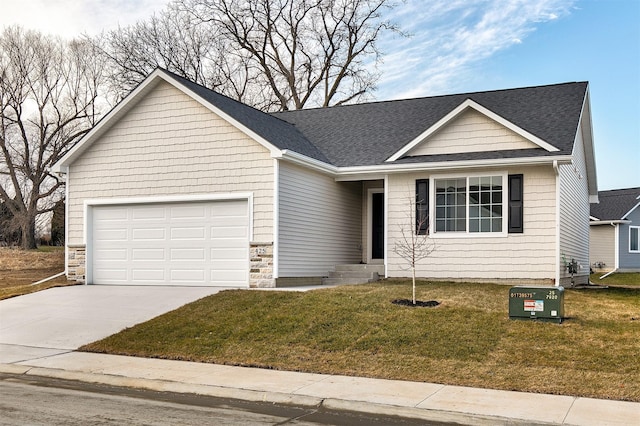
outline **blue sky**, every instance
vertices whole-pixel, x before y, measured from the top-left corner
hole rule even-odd
[[[382,74],[376,98],[381,100],[540,85],[574,81],[589,81],[598,177],[599,190],[640,186],[640,0],[408,0],[388,16],[413,36],[408,38],[390,37],[381,41],[380,46],[386,54],[384,63],[379,67]],[[15,24],[69,37],[85,32],[94,33],[145,18],[164,7],[167,0],[0,0],[0,26]]]

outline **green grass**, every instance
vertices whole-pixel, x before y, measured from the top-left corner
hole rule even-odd
[[[502,389],[640,401],[640,288],[613,288],[597,290],[566,290],[565,311],[569,319],[562,324],[508,320],[508,287],[489,284],[418,283],[418,299],[442,301],[438,308],[411,308],[394,305],[389,301],[410,296],[411,286],[407,280],[388,280],[377,284],[332,288],[303,293],[232,290],[221,292],[82,348],[90,351],[300,371],[431,382]]]
[[[595,284],[602,285],[629,286],[635,286],[640,287],[640,273],[614,273],[602,279],[599,278],[605,273],[597,273],[595,274],[591,274],[590,281]]]

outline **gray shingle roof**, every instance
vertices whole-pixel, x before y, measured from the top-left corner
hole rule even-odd
[[[640,188],[617,189],[616,190],[602,191],[598,192],[599,203],[592,203],[590,206],[590,215],[600,220],[618,220],[625,219],[624,216],[634,207],[640,202],[637,197],[640,196]]]
[[[335,166],[379,165],[467,99],[472,100],[559,149],[559,152],[550,153],[543,149],[526,150],[510,154],[499,151],[488,154],[493,158],[502,158],[506,155],[525,156],[566,155],[571,154],[588,84],[583,82],[473,93],[342,106],[328,108],[291,111],[271,114],[295,125]],[[485,154],[472,153],[449,156],[451,160],[473,159]],[[398,161],[438,161],[433,158],[422,157]]]
[[[329,161],[305,136],[301,134],[295,126],[287,122],[206,88],[168,71],[163,70],[177,81],[204,99],[212,105],[218,108],[281,150],[287,149],[304,154],[312,158],[328,163]]]

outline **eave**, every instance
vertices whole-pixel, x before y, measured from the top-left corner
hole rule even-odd
[[[349,181],[378,179],[387,174],[418,172],[427,171],[431,172],[448,171],[459,169],[477,169],[491,167],[495,168],[522,165],[532,166],[539,165],[551,165],[555,162],[562,164],[569,164],[573,158],[569,155],[548,156],[540,157],[529,157],[502,159],[465,160],[455,161],[431,162],[373,165],[369,166],[336,167],[305,156],[292,151],[284,150],[281,154],[273,157],[301,165],[332,176],[338,181]]]

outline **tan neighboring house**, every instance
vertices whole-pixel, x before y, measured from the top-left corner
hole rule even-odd
[[[318,282],[339,264],[375,265],[385,277],[409,277],[406,262],[393,252],[403,229],[427,236],[438,248],[418,266],[418,276],[433,279],[559,284],[570,280],[563,259],[575,259],[579,265],[576,282],[587,282],[589,270],[589,202],[597,199],[588,83],[581,82],[266,114],[158,68],[95,126],[54,168],[67,181],[67,276],[90,284],[183,285],[262,287]],[[428,226],[417,227],[410,218],[417,200],[417,216],[428,218]]]

